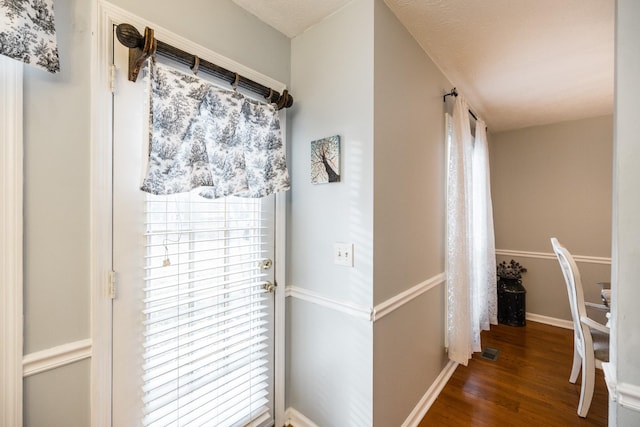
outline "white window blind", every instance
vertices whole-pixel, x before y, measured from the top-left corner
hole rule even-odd
[[[143,393],[145,426],[244,426],[269,416],[269,325],[267,299],[272,297],[262,289],[266,275],[259,267],[271,244],[266,231],[272,218],[265,218],[260,199],[229,198],[208,200],[191,193],[167,196],[148,195],[146,205],[146,261],[143,302],[144,328]]]

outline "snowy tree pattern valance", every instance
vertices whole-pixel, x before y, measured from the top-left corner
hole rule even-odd
[[[0,54],[37,66],[53,73],[59,72],[59,61],[55,29],[53,6],[53,0],[0,0]]]
[[[289,189],[289,180],[279,120],[279,113],[274,105],[262,104],[247,98],[236,91],[222,89],[196,76],[186,74],[151,60],[149,84],[150,119],[149,152],[147,172],[142,185],[142,190],[154,194],[172,194],[196,190],[205,198],[216,198],[231,195],[256,198]]]

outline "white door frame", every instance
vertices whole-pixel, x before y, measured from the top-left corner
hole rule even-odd
[[[0,260],[0,339],[3,349],[0,353],[0,425],[21,427],[23,416],[23,244],[23,65],[18,61],[2,56],[0,62],[0,179],[2,183],[0,190]]]
[[[109,295],[109,278],[112,267],[112,107],[112,98],[110,72],[112,49],[112,26],[125,22],[133,25],[141,31],[145,26],[153,27],[157,38],[174,46],[204,58],[262,84],[280,91],[285,89],[286,85],[205,48],[103,0],[97,0],[93,35],[92,64],[91,182],[90,214],[91,218],[91,264],[90,268],[91,288],[91,331],[93,343],[93,355],[91,373],[91,425],[95,427],[111,427],[112,300]],[[284,284],[285,264],[286,196],[279,192],[276,196],[275,277],[279,285],[275,294],[275,371],[274,409],[276,425],[283,425],[285,421],[284,394],[285,344],[285,290]],[[286,129],[286,119],[283,114],[282,121],[283,133]]]

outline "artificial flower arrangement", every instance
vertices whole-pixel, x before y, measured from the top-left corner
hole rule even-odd
[[[508,264],[504,261],[497,265],[497,275],[499,279],[504,280],[516,280],[521,283],[522,274],[528,270],[513,259]]]

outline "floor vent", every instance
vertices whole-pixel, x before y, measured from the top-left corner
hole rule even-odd
[[[485,347],[482,352],[481,355],[482,358],[485,359],[492,361],[497,361],[498,357],[500,351],[498,349],[490,347]]]

